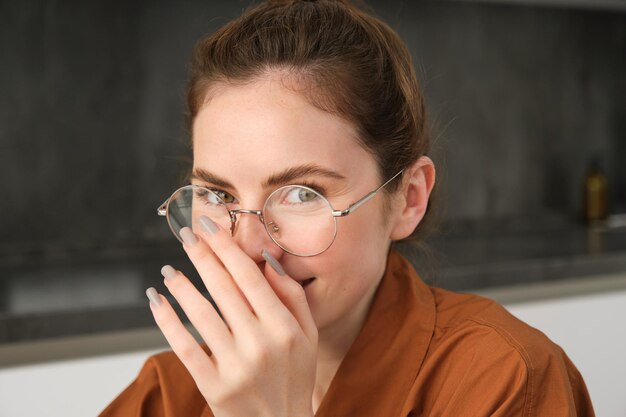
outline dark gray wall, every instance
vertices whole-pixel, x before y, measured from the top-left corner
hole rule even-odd
[[[403,8],[398,8],[397,27],[414,52],[417,61],[424,69],[424,78],[432,112],[444,135],[440,145],[448,170],[448,218],[471,218],[528,216],[553,211],[576,217],[580,213],[582,184],[589,157],[596,154],[602,157],[611,182],[615,210],[626,210],[626,144],[626,14],[560,9],[462,4],[439,5],[431,3],[408,2]]]
[[[155,209],[179,184],[179,176],[188,153],[183,125],[185,62],[195,41],[241,11],[248,2],[166,1],[111,2],[43,1],[16,2],[0,0],[0,258],[8,253],[141,246],[172,239],[163,220],[156,216]],[[555,213],[573,217],[579,213],[581,184],[589,156],[601,154],[611,182],[614,211],[626,208],[626,13],[445,2],[382,1],[370,3],[408,41],[423,81],[436,134],[435,155],[444,189],[448,220],[523,217]]]

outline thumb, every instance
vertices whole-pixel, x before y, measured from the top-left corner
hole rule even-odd
[[[264,270],[264,274],[268,282],[281,301],[287,308],[298,322],[309,340],[316,343],[317,339],[317,328],[312,315],[304,290],[300,284],[288,275],[287,275],[282,266],[268,251],[262,250],[262,256],[266,261]]]

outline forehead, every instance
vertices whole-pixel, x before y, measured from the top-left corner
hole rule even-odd
[[[377,172],[374,159],[360,144],[355,128],[351,123],[337,116],[319,109],[310,104],[304,96],[288,88],[279,80],[267,77],[244,85],[223,85],[212,91],[211,95],[196,117],[193,127],[194,157],[194,168],[205,168],[224,176],[236,177],[243,181],[256,176],[257,182],[273,172],[297,165],[314,163],[340,172],[346,176],[364,175],[369,171]]]

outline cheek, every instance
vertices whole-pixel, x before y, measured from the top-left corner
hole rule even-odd
[[[363,210],[367,207],[361,207],[362,212],[356,212],[345,218],[338,218],[338,230],[336,238],[331,247],[325,252],[308,260],[311,272],[318,276],[323,277],[326,285],[333,288],[333,291],[366,291],[373,281],[377,281],[386,262],[389,238],[389,232],[381,220],[381,213],[374,210]]]
[[[352,320],[357,320],[361,314],[366,314],[365,310],[385,269],[389,240],[389,229],[382,220],[382,203],[373,201],[346,217],[337,219],[337,236],[329,249],[319,255],[309,258],[284,255],[280,260],[287,271],[302,279],[314,276],[318,279],[307,292],[307,300],[318,329],[331,329],[335,325],[344,326]]]
[[[319,279],[318,287],[309,300],[311,309],[318,327],[323,328],[329,326],[354,312],[362,310],[365,297],[372,294],[374,287],[378,283],[384,272],[387,254],[386,247],[387,237],[380,221],[373,221],[367,216],[356,216],[352,219],[339,219],[339,223],[337,238],[331,247],[325,252],[317,257],[311,259],[311,270]]]
[[[373,255],[371,252],[384,251],[389,239],[389,230],[382,220],[382,208],[373,205],[369,207],[363,206],[357,211],[344,218],[339,218],[337,227],[338,231],[336,239],[334,243],[340,251],[350,250],[359,256],[358,252],[364,252]]]

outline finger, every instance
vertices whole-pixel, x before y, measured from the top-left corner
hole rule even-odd
[[[181,229],[180,233],[184,241],[183,246],[205,285],[233,333],[237,329],[247,332],[255,319],[252,308],[245,296],[221,262],[204,240],[197,237],[189,227]]]
[[[156,292],[155,288],[149,288],[147,292],[150,303],[151,310],[157,324],[174,352],[189,372],[201,392],[208,392],[212,381],[217,380],[218,375],[214,364],[211,359],[185,327],[166,298]]]
[[[287,312],[285,307],[277,296],[256,264],[239,246],[234,240],[231,235],[206,216],[200,216],[199,221],[202,231],[203,238],[223,264],[252,307],[258,317],[263,314],[274,316],[283,315]]]
[[[233,343],[232,335],[226,324],[219,315],[213,306],[196,288],[189,280],[186,276],[169,265],[162,267],[162,273],[164,277],[164,282],[170,292],[177,301],[192,324],[206,343],[210,350],[220,359],[224,354],[232,351]]]
[[[310,309],[304,288],[296,281],[285,274],[284,270],[278,261],[267,251],[263,250],[262,255],[266,262],[264,272],[268,282],[282,302],[296,319],[303,331],[303,332],[312,343],[317,344],[318,336],[318,330]]]

